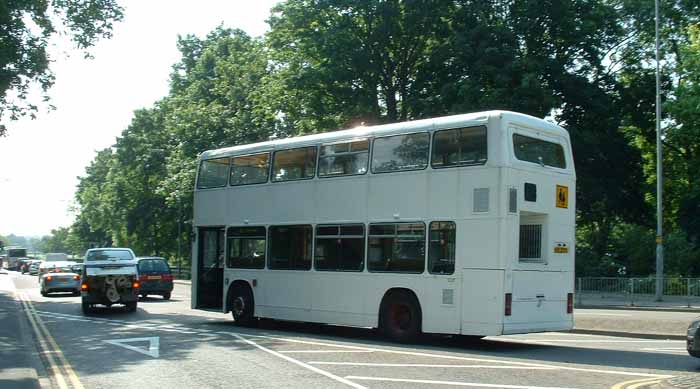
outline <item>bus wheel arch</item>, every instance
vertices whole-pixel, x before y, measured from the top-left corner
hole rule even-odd
[[[380,332],[392,340],[399,342],[409,342],[415,339],[422,331],[422,309],[418,297],[412,290],[404,288],[392,288],[385,292],[380,304],[379,311],[379,318],[378,322]]]
[[[227,295],[227,310],[231,310],[235,324],[239,326],[250,326],[254,324],[255,320],[255,303],[253,291],[249,283],[244,280],[235,280],[229,287]]]

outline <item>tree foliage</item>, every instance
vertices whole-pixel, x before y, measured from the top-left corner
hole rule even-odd
[[[36,83],[42,89],[44,102],[49,100],[47,92],[54,82],[54,76],[50,69],[51,59],[48,52],[50,39],[60,34],[68,35],[79,49],[89,56],[87,49],[95,44],[98,39],[111,37],[113,23],[122,19],[123,11],[115,0],[12,0],[0,2],[0,90],[0,121],[8,116],[11,121],[26,115],[34,116],[38,109],[37,103],[28,101],[30,86]],[[5,125],[0,125],[0,137],[6,133]]]
[[[336,130],[357,125],[389,122],[492,109],[508,109],[554,120],[570,131],[578,178],[578,271],[582,274],[646,274],[653,268],[654,138],[653,7],[641,0],[380,0],[287,0],[272,9],[269,34],[262,38],[251,38],[241,30],[218,28],[203,39],[192,36],[180,37],[178,45],[183,57],[172,69],[170,93],[150,109],[139,110],[112,148],[99,152],[81,180],[76,197],[80,212],[70,234],[77,242],[128,245],[141,254],[176,255],[177,241],[187,241],[197,155],[205,150],[287,136]],[[699,169],[700,44],[698,40],[698,5],[692,0],[665,1],[663,89],[665,108],[667,173],[675,178],[667,181],[669,272],[698,275],[700,227],[696,218],[700,196],[697,174]]]

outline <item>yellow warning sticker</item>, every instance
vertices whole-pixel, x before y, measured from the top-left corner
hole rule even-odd
[[[561,208],[568,208],[568,188],[567,186],[557,185],[556,188],[556,207]]]

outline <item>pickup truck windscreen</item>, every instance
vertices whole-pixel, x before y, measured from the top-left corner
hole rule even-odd
[[[94,261],[117,260],[133,260],[134,258],[131,252],[126,250],[95,250],[88,253],[86,260],[89,261]]]

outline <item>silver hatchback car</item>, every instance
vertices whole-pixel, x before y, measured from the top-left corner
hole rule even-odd
[[[72,263],[66,263],[55,266],[49,269],[48,272],[40,276],[40,291],[43,296],[47,296],[49,293],[58,292],[70,292],[75,296],[80,296],[81,288],[81,278],[79,274],[73,272],[71,267]]]

